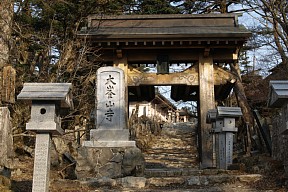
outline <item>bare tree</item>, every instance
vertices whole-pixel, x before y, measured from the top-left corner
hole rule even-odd
[[[245,5],[250,7],[254,12],[258,14],[259,18],[257,19],[261,22],[262,26],[258,32],[259,34],[266,35],[270,35],[274,38],[272,42],[271,39],[267,38],[264,44],[271,47],[277,53],[278,53],[282,61],[281,64],[284,68],[288,69],[288,16],[287,18],[288,10],[288,2],[284,0],[245,0]]]

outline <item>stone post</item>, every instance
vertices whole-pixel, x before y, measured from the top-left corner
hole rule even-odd
[[[187,116],[185,116],[187,115],[183,116],[183,122],[187,122]]]
[[[172,111],[170,109],[168,112],[168,122],[171,123],[172,123]]]
[[[233,164],[233,137],[234,133],[238,131],[238,128],[235,127],[235,118],[240,118],[238,117],[242,116],[241,108],[237,107],[217,107],[217,117],[215,127],[218,134],[218,143],[219,141],[218,150],[218,157],[217,168],[223,169],[227,169],[229,165]]]
[[[33,180],[32,191],[35,192],[48,192],[49,190],[49,183],[50,163],[50,151],[49,151],[51,144],[51,138],[49,133],[37,133],[36,135],[35,150],[34,167],[33,174]]]
[[[177,123],[180,122],[180,114],[178,109],[176,112],[176,121]]]
[[[8,108],[6,107],[0,107],[0,149],[0,169],[1,167],[1,166],[10,167],[10,161],[9,161],[13,156],[13,140],[11,128],[10,117],[10,113]]]
[[[288,94],[287,90],[288,86],[288,80],[274,80],[269,82],[269,93],[267,105],[271,108],[281,109],[281,112],[278,117],[272,117],[274,118],[273,122],[272,151],[272,157],[277,160],[282,161],[284,166],[285,174],[286,178],[288,176],[288,172],[287,147],[288,124]]]
[[[175,119],[176,121],[175,116],[175,112],[172,112],[172,123],[175,123]]]
[[[216,164],[217,168],[223,169],[227,169],[230,164],[231,166],[233,159],[233,137],[234,133],[238,130],[235,126],[235,118],[239,118],[242,114],[241,109],[238,107],[217,107],[217,109],[213,109],[208,111],[207,116],[207,123],[213,124],[212,125],[212,133],[214,133],[215,139],[215,143],[214,147],[216,155]]]
[[[35,155],[34,162],[33,179],[32,192],[49,192],[50,156],[51,134],[63,134],[64,131],[61,128],[60,114],[60,110],[62,107],[67,108],[73,108],[71,93],[72,84],[64,83],[26,83],[18,97],[19,100],[32,100],[31,116],[31,120],[26,124],[26,129],[32,131],[36,131]]]

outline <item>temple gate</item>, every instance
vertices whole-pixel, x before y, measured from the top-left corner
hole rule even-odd
[[[88,19],[88,27],[82,28],[78,35],[81,39],[89,41],[95,49],[99,49],[101,54],[99,61],[105,66],[116,66],[124,70],[125,76],[125,81],[128,92],[126,97],[127,101],[140,101],[145,100],[149,101],[153,99],[155,95],[155,91],[154,86],[171,85],[171,98],[177,101],[181,100],[186,101],[197,101],[199,120],[199,131],[198,135],[199,141],[199,151],[201,164],[201,168],[206,168],[213,167],[213,150],[211,129],[211,125],[206,123],[206,115],[208,110],[216,107],[214,102],[224,100],[228,96],[237,78],[229,71],[229,64],[238,62],[238,53],[240,49],[251,34],[242,26],[238,24],[238,15],[232,14],[207,14],[205,15],[130,15],[108,16],[90,16]],[[147,73],[142,70],[140,66],[151,65],[155,66],[155,71]],[[178,72],[171,72],[174,65],[184,65],[185,69]]]

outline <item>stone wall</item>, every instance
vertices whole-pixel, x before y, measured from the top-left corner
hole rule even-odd
[[[82,147],[78,148],[78,155],[76,158],[77,163],[76,166],[76,174],[78,179],[97,178],[107,177],[110,178],[117,178],[127,176],[141,176],[144,174],[145,162],[144,157],[140,149],[136,147],[106,148]]]

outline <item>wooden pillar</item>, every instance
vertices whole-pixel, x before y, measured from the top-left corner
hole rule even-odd
[[[125,77],[125,82],[127,86],[127,82],[128,68],[128,63],[126,54],[122,53],[122,50],[117,50],[116,55],[113,62],[114,67],[116,67],[120,68],[124,71]]]
[[[124,71],[125,93],[125,98],[126,102],[125,103],[127,104],[126,111],[126,122],[128,122],[129,117],[129,110],[128,93],[128,88],[127,84],[128,80],[128,62],[126,54],[123,54],[122,50],[116,50],[116,54],[114,58],[113,65],[115,67],[117,67],[123,70]],[[128,125],[125,126],[128,127]]]
[[[213,167],[213,136],[209,133],[211,130],[211,125],[206,123],[206,116],[209,109],[215,108],[214,85],[213,63],[213,59],[209,56],[205,57],[200,54],[199,61],[199,113],[199,123],[200,129],[199,134],[200,154],[201,168],[206,168]]]

